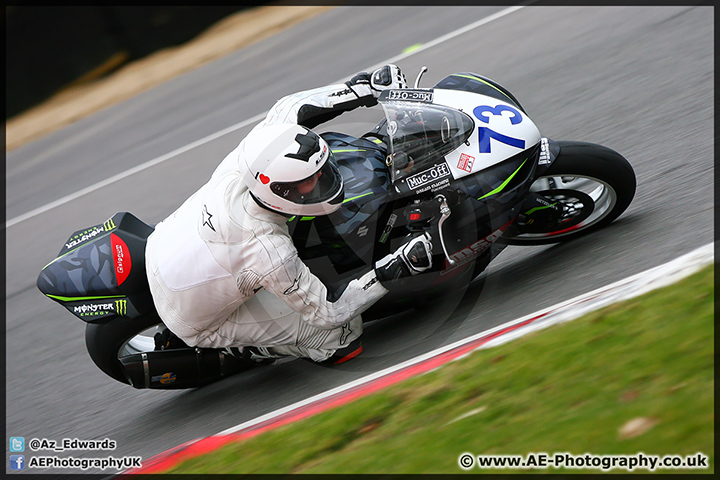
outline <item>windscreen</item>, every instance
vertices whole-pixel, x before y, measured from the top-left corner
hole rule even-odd
[[[381,103],[387,119],[387,130],[390,140],[390,154],[388,161],[393,183],[429,168],[443,161],[443,157],[465,142],[474,129],[474,123],[468,115],[458,110],[444,106],[432,104],[388,101]]]

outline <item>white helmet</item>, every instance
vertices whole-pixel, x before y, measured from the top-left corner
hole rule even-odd
[[[244,180],[254,198],[264,206],[280,213],[290,215],[317,216],[330,214],[339,208],[344,200],[343,179],[338,170],[327,142],[317,134],[304,127],[292,123],[258,127],[252,130],[244,140],[244,148],[240,154],[241,162],[245,161]]]

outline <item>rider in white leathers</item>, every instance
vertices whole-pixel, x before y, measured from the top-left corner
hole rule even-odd
[[[362,330],[361,313],[386,294],[394,279],[420,273],[431,267],[432,246],[428,235],[415,238],[376,264],[375,268],[349,283],[341,292],[330,292],[299,258],[285,223],[291,215],[326,215],[340,207],[343,200],[343,182],[332,159],[332,153],[324,139],[309,129],[346,111],[362,106],[373,106],[382,89],[406,87],[404,77],[396,65],[387,65],[371,74],[360,73],[347,82],[289,95],[276,103],[265,118],[219,165],[209,181],[155,228],[147,242],[146,265],[150,288],[158,313],[168,329],[188,345],[209,348],[245,347],[244,355],[256,361],[286,356],[310,358],[315,361],[325,361],[360,337]]]

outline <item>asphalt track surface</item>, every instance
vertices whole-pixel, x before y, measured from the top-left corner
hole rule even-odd
[[[84,324],[36,291],[36,276],[74,230],[102,222],[118,211],[130,211],[149,223],[159,222],[207,179],[219,161],[244,137],[252,123],[67,203],[9,225],[6,230],[7,437],[109,439],[118,442],[114,452],[66,452],[57,456],[91,457],[137,455],[147,458],[192,439],[207,436],[428,351],[661,264],[713,241],[713,73],[713,11],[711,7],[527,7],[397,61],[411,83],[422,65],[429,67],[421,86],[430,86],[451,72],[477,72],[498,81],[513,92],[545,136],[559,140],[580,140],[603,144],[622,153],[634,167],[639,182],[635,200],[620,219],[598,233],[562,245],[506,249],[488,269],[484,290],[472,284],[462,300],[454,298],[411,314],[367,326],[364,354],[332,370],[302,361],[255,370],[197,390],[168,392],[137,390],[109,379],[93,365],[84,348]],[[399,55],[407,47],[424,44],[499,11],[502,7],[338,7],[259,43],[221,59],[10,153],[7,157],[7,217],[8,221],[264,112],[282,95],[334,82]],[[360,134],[383,115],[378,109],[358,109],[321,128]],[[456,465],[448,458],[448,473]]]

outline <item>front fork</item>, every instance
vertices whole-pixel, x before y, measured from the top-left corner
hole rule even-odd
[[[538,193],[530,192],[523,205],[517,219],[518,226],[523,227],[540,227],[558,223],[564,214],[564,208],[562,204],[551,200]]]
[[[522,230],[529,230],[531,231],[557,225],[562,219],[567,212],[567,207],[561,202],[556,201],[541,194],[531,191],[526,198],[517,219],[517,226]],[[553,140],[543,137],[541,140],[541,149],[538,161],[538,166],[536,170],[535,178],[538,179],[544,175],[548,168],[555,160],[560,152],[560,146]],[[562,186],[557,186],[552,178],[548,179],[550,190],[554,190]]]

